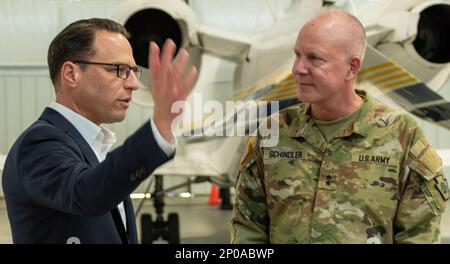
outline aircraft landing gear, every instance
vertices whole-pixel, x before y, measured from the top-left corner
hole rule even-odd
[[[208,176],[198,176],[193,179],[189,179],[186,183],[179,184],[163,190],[163,175],[154,175],[155,183],[152,195],[154,202],[154,206],[156,213],[156,218],[154,221],[151,214],[142,214],[141,219],[141,244],[151,244],[160,238],[169,242],[169,244],[180,244],[180,236],[179,217],[177,213],[169,213],[166,221],[164,218],[164,205],[165,207],[164,198],[165,194],[176,189],[194,184],[211,181]],[[220,188],[220,195],[222,200],[221,209],[232,209],[232,205],[230,199],[230,188]],[[137,212],[139,212],[142,205],[141,203]],[[147,188],[150,189],[150,183]]]
[[[231,202],[230,192],[230,188],[220,188],[219,191],[221,200],[220,209],[225,210],[232,210],[233,208],[233,206]]]
[[[160,238],[164,240],[168,241],[169,244],[180,244],[179,225],[179,218],[178,214],[174,213],[169,213],[167,221],[164,221],[162,217],[157,217],[155,221],[152,220],[151,214],[143,214],[141,217],[141,230],[142,244],[152,244],[156,240]]]
[[[169,213],[168,216],[167,221],[164,220],[163,214],[164,202],[163,179],[161,175],[155,175],[155,182],[154,205],[156,212],[156,218],[154,222],[151,215],[152,214],[143,214],[141,217],[141,240],[142,244],[152,244],[156,240],[160,238],[164,240],[168,241],[169,244],[180,244],[179,217],[177,213]]]

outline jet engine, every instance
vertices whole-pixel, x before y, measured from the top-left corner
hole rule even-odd
[[[408,10],[392,12],[380,17],[379,24],[393,29],[387,37],[375,45],[375,48],[391,59],[395,61],[424,82],[433,90],[437,90],[447,81],[450,70],[449,64],[450,60],[450,37],[448,33],[450,29],[450,3],[447,1],[428,1],[415,6]]]
[[[193,12],[191,8],[182,1],[174,0],[129,0],[122,3],[117,9],[116,13],[112,16],[114,20],[124,25],[131,35],[130,42],[133,50],[133,54],[137,64],[142,67],[148,68],[149,45],[150,41],[156,42],[161,49],[166,39],[171,38],[177,46],[176,55],[180,48],[186,48],[190,54],[190,59],[189,64],[194,65],[199,69],[201,65],[201,51],[198,44],[197,31],[199,24],[198,18]],[[142,74],[141,88],[137,90],[133,100],[137,103],[146,106],[152,106],[152,99],[149,90],[151,90],[149,76],[148,74]]]

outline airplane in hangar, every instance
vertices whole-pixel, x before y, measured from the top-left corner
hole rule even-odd
[[[211,111],[197,120],[182,122],[182,130],[196,136],[179,137],[179,149],[173,160],[154,171],[154,189],[152,193],[157,214],[155,221],[148,213],[141,218],[142,242],[150,243],[161,237],[172,243],[179,242],[178,214],[170,213],[167,221],[163,218],[164,194],[185,184],[164,188],[162,179],[166,174],[193,177],[187,184],[208,180],[222,187],[234,186],[246,137],[233,137],[196,135],[196,131],[205,132],[205,128],[221,131],[227,122],[232,119],[236,126],[242,125],[249,135],[259,118],[244,120],[246,124],[239,123],[238,115],[252,109],[262,102],[277,101],[279,110],[297,103],[295,83],[291,73],[291,68],[294,58],[293,47],[298,31],[304,22],[317,12],[330,6],[345,9],[359,18],[366,29],[368,49],[358,79],[359,87],[368,91],[377,99],[388,105],[405,110],[421,118],[450,130],[450,103],[435,92],[447,82],[450,71],[450,38],[447,33],[450,28],[450,1],[404,0],[368,0],[364,1],[338,0],[248,1],[244,9],[241,1],[121,0],[104,0],[95,2],[68,1],[57,12],[70,12],[69,18],[73,20],[89,15],[109,17],[123,24],[132,35],[130,40],[136,61],[140,66],[148,68],[148,42],[154,41],[161,45],[168,38],[174,40],[178,47],[185,47],[191,54],[190,63],[200,69],[200,75],[188,101],[195,103],[195,94],[202,94],[206,100],[242,102],[240,106],[224,113],[222,121],[208,124]],[[152,103],[148,76],[139,90],[135,92],[134,100],[137,104],[152,108]],[[219,87],[227,91],[213,91]],[[224,12],[221,7],[235,12]],[[98,8],[94,11],[86,11],[91,8]]]

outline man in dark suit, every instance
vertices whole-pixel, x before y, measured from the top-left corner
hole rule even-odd
[[[176,47],[172,40],[166,41],[161,56],[159,48],[155,43],[151,43],[149,60],[152,78],[152,94],[155,104],[153,116],[125,141],[123,145],[108,153],[116,139],[114,133],[99,124],[123,121],[134,90],[138,89],[141,70],[136,64],[127,38],[128,34],[124,27],[111,20],[94,18],[74,22],[57,35],[50,45],[48,53],[49,70],[57,99],[49,105],[37,121],[21,134],[8,154],[3,173],[3,186],[14,243],[137,243],[136,224],[129,194],[158,167],[173,157],[175,147],[171,124],[177,114],[170,111],[172,103],[186,98],[197,75],[195,67],[183,76],[189,55],[185,50],[181,50],[180,58],[175,65],[171,64]]]

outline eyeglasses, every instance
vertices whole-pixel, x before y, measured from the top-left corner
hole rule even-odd
[[[117,77],[126,80],[129,76],[132,69],[134,73],[135,74],[137,79],[139,80],[141,76],[142,70],[140,67],[132,67],[126,64],[105,63],[88,61],[80,60],[75,60],[77,61],[73,61],[73,63],[82,64],[86,64],[101,65],[115,67],[116,73],[117,73]]]

